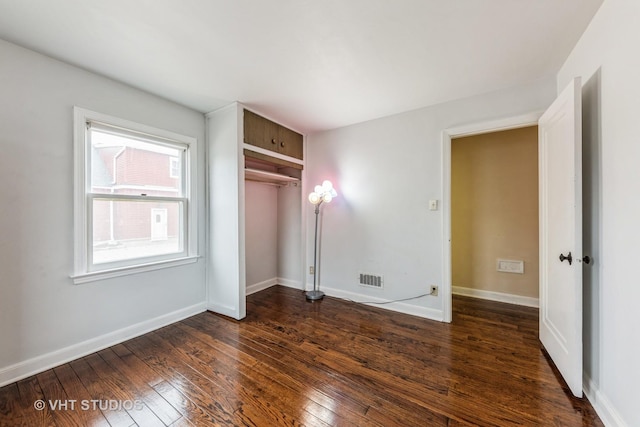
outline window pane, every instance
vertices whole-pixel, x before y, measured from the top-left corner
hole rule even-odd
[[[183,252],[182,242],[183,224],[182,216],[183,208],[183,202],[134,201],[108,200],[93,200],[93,263],[97,264]]]
[[[174,147],[142,141],[132,137],[114,134],[97,129],[90,129],[91,145],[91,179],[90,192],[105,194],[120,194],[177,197],[182,197],[182,179],[181,168],[184,150]]]

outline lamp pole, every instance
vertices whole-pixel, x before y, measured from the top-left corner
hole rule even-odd
[[[322,184],[315,186],[314,191],[309,194],[309,200],[315,207],[315,222],[314,245],[313,276],[313,291],[306,291],[306,299],[310,301],[319,300],[324,297],[324,293],[319,290],[318,287],[317,277],[318,273],[317,263],[318,257],[318,219],[320,211],[320,206],[323,202],[328,204],[337,194],[331,182],[326,179]]]
[[[313,277],[313,291],[306,291],[306,299],[312,301],[321,299],[325,296],[323,292],[317,289],[317,259],[318,237],[318,218],[320,210],[320,206],[322,203],[322,199],[315,207],[315,222],[314,245],[314,259],[313,266],[314,264]]]

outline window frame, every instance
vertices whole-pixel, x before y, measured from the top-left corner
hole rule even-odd
[[[81,108],[76,106],[74,110],[74,271],[71,276],[76,284],[148,271],[196,262],[198,257],[197,230],[196,172],[197,158],[197,139],[165,130]],[[182,193],[180,197],[102,194],[91,192],[91,159],[89,123],[94,123],[98,129],[110,129],[121,135],[128,135],[158,145],[184,149],[180,172],[182,179]],[[181,219],[182,251],[178,253],[165,254],[99,264],[93,263],[93,244],[92,240],[93,226],[93,200],[120,200],[149,202],[154,201],[176,201],[182,203]]]

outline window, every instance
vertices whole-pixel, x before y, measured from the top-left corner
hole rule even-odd
[[[191,195],[193,194],[191,165],[195,163],[195,139],[82,109],[75,108],[76,188],[75,215],[76,230],[75,243],[75,282],[80,283],[86,281],[193,261],[197,247],[195,243],[195,208]]]

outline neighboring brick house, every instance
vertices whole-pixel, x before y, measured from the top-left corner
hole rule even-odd
[[[180,167],[179,159],[168,154],[128,146],[120,147],[93,147],[92,160],[92,176],[93,192],[97,193],[179,197]],[[136,242],[163,241],[177,238],[180,226],[179,203],[124,201],[101,201],[94,202],[93,240],[95,248],[102,245],[132,244]]]

